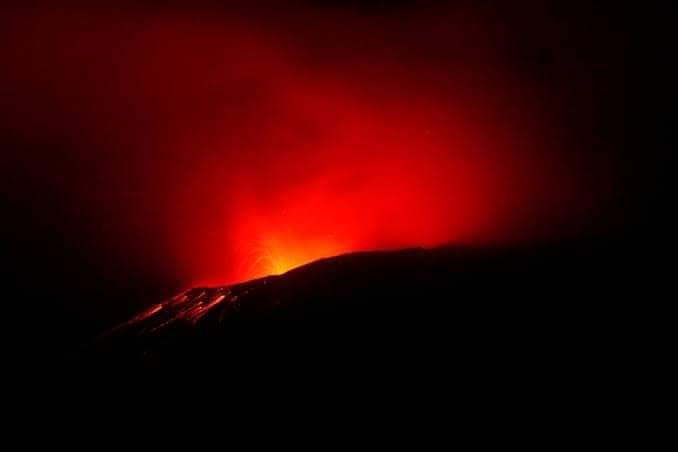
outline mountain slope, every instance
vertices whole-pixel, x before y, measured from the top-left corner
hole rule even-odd
[[[280,276],[272,276],[230,286],[191,289],[150,308],[100,337],[78,357],[80,363],[139,367],[156,367],[196,365],[235,365],[244,359],[285,360],[291,355],[317,358],[340,352],[365,357],[455,353],[520,344],[530,347],[569,343],[595,331],[602,315],[614,315],[611,306],[621,307],[615,293],[625,290],[610,280],[616,268],[624,265],[623,261],[588,248],[464,248],[414,249],[390,252],[356,253],[325,259],[300,267]]]

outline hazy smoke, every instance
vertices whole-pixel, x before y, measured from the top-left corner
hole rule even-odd
[[[254,13],[246,8],[230,13],[210,7],[191,10],[140,8],[73,8],[14,9],[4,30],[7,69],[0,77],[6,140],[15,144],[2,167],[7,196],[31,199],[36,216],[62,234],[64,242],[83,250],[98,265],[120,265],[127,269],[171,275],[188,284],[198,281],[223,282],[283,270],[317,257],[360,249],[558,236],[577,226],[596,196],[579,196],[596,173],[592,161],[565,152],[559,121],[562,97],[552,94],[530,70],[529,30],[522,35],[502,28],[499,14],[463,8],[444,14],[381,14],[334,8]]]

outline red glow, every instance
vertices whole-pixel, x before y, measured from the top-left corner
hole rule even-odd
[[[405,33],[389,23],[378,36],[369,18],[334,16],[330,13],[288,18],[288,26],[239,16],[205,17],[76,9],[72,11],[19,10],[13,33],[15,62],[0,86],[9,87],[6,98],[16,107],[11,118],[2,118],[22,140],[38,127],[42,132],[41,155],[15,156],[17,164],[32,168],[31,189],[58,194],[60,202],[73,210],[73,235],[90,238],[99,252],[133,267],[150,267],[161,274],[173,274],[185,284],[230,282],[283,271],[318,258],[358,250],[521,239],[563,233],[582,219],[583,201],[572,202],[583,187],[579,174],[571,169],[586,163],[568,158],[558,147],[554,118],[539,100],[539,93],[501,58],[501,36],[489,34],[493,19],[480,17],[486,27],[471,27],[465,14],[452,24],[412,18]],[[473,46],[449,49],[448,42],[474,42]],[[69,144],[60,150],[51,144],[65,140]]]

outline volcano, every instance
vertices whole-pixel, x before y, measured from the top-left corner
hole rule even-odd
[[[278,361],[298,354],[315,359],[340,352],[355,357],[398,357],[436,354],[442,357],[464,352],[511,347],[544,347],[544,354],[553,351],[554,344],[570,344],[581,339],[604,316],[610,318],[619,307],[616,291],[625,290],[613,277],[625,262],[610,252],[591,247],[533,246],[528,248],[454,247],[354,253],[319,260],[284,273],[227,286],[195,287],[154,305],[98,338],[77,357],[79,363],[140,368],[166,368],[202,365],[241,365],[243,360],[263,362]]]

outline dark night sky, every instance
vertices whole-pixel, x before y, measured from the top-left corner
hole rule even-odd
[[[653,246],[668,238],[666,172],[673,148],[676,63],[668,50],[673,19],[669,6],[640,4],[625,9],[614,2],[492,2],[338,1],[316,2],[97,2],[98,7],[74,2],[44,2],[30,8],[18,2],[0,14],[0,121],[3,235],[7,243],[3,266],[15,305],[29,312],[31,329],[51,337],[55,349],[78,341],[141,307],[192,283],[237,280],[284,268],[312,258],[354,250],[476,241],[557,240],[584,235],[636,244],[648,239]]]

